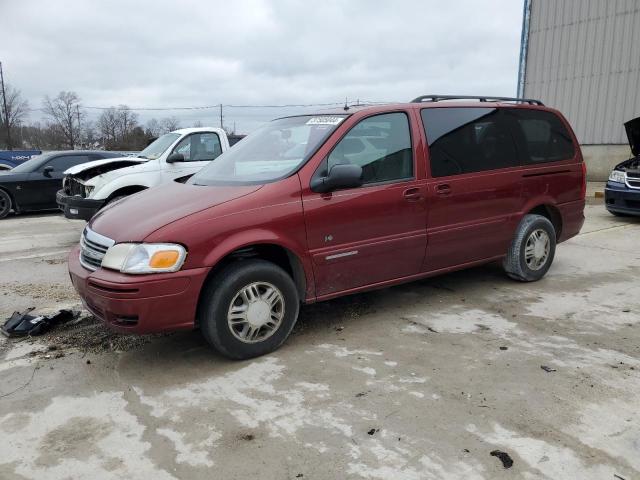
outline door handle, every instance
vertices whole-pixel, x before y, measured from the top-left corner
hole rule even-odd
[[[436,186],[436,193],[439,195],[447,195],[451,193],[451,188],[449,184],[440,184]]]
[[[404,198],[408,201],[415,201],[419,200],[423,197],[419,188],[410,188],[406,190],[403,193]]]

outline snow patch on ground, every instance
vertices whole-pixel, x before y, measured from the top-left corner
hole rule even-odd
[[[475,433],[483,440],[494,445],[499,449],[508,453],[514,461],[514,470],[521,472],[521,478],[528,479],[540,479],[541,475],[547,479],[565,479],[574,478],[584,480],[600,480],[606,478],[614,478],[615,470],[609,466],[598,464],[588,464],[573,450],[563,446],[554,445],[539,439],[527,437],[494,423],[493,431],[483,433],[478,431],[475,425],[469,424],[466,429],[471,433]],[[520,465],[521,461],[525,462],[525,466]]]
[[[151,445],[142,439],[145,428],[136,417],[126,411],[127,403],[122,393],[109,393],[105,392],[86,397],[72,397],[64,396],[54,397],[46,408],[36,413],[10,413],[0,419],[0,436],[3,440],[0,444],[0,456],[4,464],[15,463],[15,473],[26,478],[68,479],[71,471],[74,478],[94,478],[119,480],[123,478],[144,480],[150,478],[160,480],[175,479],[172,475],[156,467],[146,455]]]

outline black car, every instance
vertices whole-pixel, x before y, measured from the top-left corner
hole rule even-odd
[[[27,211],[57,209],[56,192],[62,188],[63,172],[69,168],[79,164],[106,158],[120,157],[122,155],[114,152],[77,150],[52,152],[36,156],[8,171],[0,171],[0,219],[6,217],[12,209],[17,213]]]
[[[611,173],[605,188],[605,205],[608,211],[615,215],[640,215],[640,116],[625,123],[625,128],[629,142],[633,157],[617,165]]]

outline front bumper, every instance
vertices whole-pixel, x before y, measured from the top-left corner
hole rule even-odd
[[[605,206],[608,211],[615,213],[619,213],[631,215],[640,215],[640,190],[630,189],[626,185],[613,182],[607,182],[605,189]]]
[[[88,199],[83,197],[67,195],[63,190],[59,190],[56,195],[56,202],[59,208],[63,211],[66,218],[89,220],[105,205],[105,200]]]
[[[208,268],[199,268],[164,274],[144,275],[128,275],[106,269],[91,271],[81,265],[79,259],[79,247],[75,247],[70,253],[68,261],[69,271],[73,286],[80,296],[85,307],[95,316],[117,331],[138,334],[162,332],[194,328],[198,301],[201,289],[208,273]]]

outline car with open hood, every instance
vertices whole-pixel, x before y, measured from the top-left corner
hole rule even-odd
[[[620,216],[628,215],[632,215],[636,216],[640,215],[640,116],[629,121],[624,124],[632,155],[632,157],[615,166],[610,175],[605,188],[605,206],[610,213]]]
[[[422,96],[409,103],[348,108],[344,110],[279,118],[265,124],[183,183],[174,181],[107,206],[92,218],[69,257],[69,276],[88,310],[113,328],[123,332],[140,333],[199,328],[208,342],[223,355],[237,359],[254,357],[277,349],[293,330],[301,305],[388,286],[500,260],[508,276],[523,283],[541,279],[551,267],[557,244],[577,235],[584,221],[585,169],[578,141],[563,115],[536,100],[477,97],[471,98]]]
[[[186,128],[173,131],[159,137],[136,156],[115,158],[104,161],[91,162],[84,165],[68,169],[65,173],[62,189],[56,195],[57,204],[67,218],[88,220],[99,210],[108,204],[130,195],[174,180],[191,176],[231,147],[224,129],[207,127],[205,128]]]

